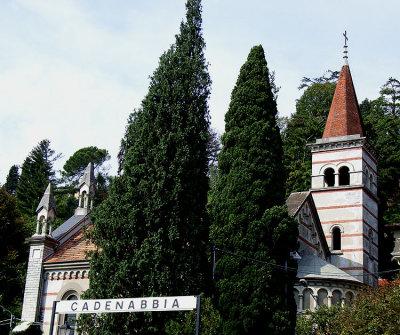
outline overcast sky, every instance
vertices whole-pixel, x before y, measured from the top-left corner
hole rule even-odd
[[[66,160],[78,149],[89,145],[107,149],[112,156],[110,173],[115,175],[117,166],[116,156],[129,113],[139,106],[148,89],[149,77],[157,67],[159,57],[174,41],[174,37],[179,31],[179,25],[185,14],[185,0],[75,0],[1,0],[0,8],[0,183],[4,183],[9,169],[13,164],[21,165],[28,154],[41,139],[49,138],[53,149],[64,156],[54,167],[61,169]],[[203,32],[207,47],[205,52],[213,85],[209,103],[213,126],[222,133],[224,129],[224,118],[239,71],[252,46],[260,44],[264,47],[269,69],[275,71],[277,85],[281,87],[278,99],[279,114],[287,116],[295,112],[295,103],[302,93],[297,90],[302,76],[319,77],[327,70],[341,70],[344,40],[342,34],[346,29],[349,37],[349,62],[359,102],[366,98],[373,99],[378,96],[380,88],[390,76],[400,79],[400,55],[399,30],[400,0],[335,0],[291,0],[203,0]]]

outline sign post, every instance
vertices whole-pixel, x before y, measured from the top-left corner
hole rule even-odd
[[[134,298],[112,299],[75,300],[55,301],[53,302],[53,306],[50,329],[50,335],[53,335],[54,324],[55,320],[55,314],[77,314],[100,313],[142,312],[183,311],[197,310],[196,327],[196,335],[199,335],[200,311],[200,296],[177,296],[173,297],[154,297]]]

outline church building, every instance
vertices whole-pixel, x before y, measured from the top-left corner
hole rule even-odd
[[[299,253],[301,257],[298,268],[298,281],[294,292],[299,312],[325,305],[351,303],[359,289],[364,285],[378,286],[378,209],[377,186],[377,155],[365,137],[359,108],[347,58],[347,47],[345,45],[344,64],[341,70],[322,139],[308,145],[312,153],[311,189],[306,192],[292,193],[287,201],[290,213],[296,218],[299,224]]]
[[[308,309],[314,309],[321,305],[350,304],[361,288],[367,285],[376,286],[378,282],[378,214],[376,153],[365,137],[359,108],[347,58],[347,50],[345,45],[344,64],[341,71],[325,128],[322,138],[309,145],[312,155],[311,189],[303,192],[292,193],[287,200],[289,212],[299,223],[298,273],[294,293],[299,314]],[[95,186],[93,166],[89,164],[79,184],[79,205],[73,216],[53,231],[52,226],[56,213],[55,203],[50,183],[37,209],[37,225],[35,234],[29,239],[30,249],[24,298],[21,320],[41,322],[44,334],[49,335],[53,301],[79,299],[81,295],[89,286],[88,274],[90,270],[86,252],[96,248],[84,239],[83,231],[90,223],[88,216],[92,209]],[[56,315],[54,334],[61,334],[61,329],[69,329],[73,335],[76,314]]]

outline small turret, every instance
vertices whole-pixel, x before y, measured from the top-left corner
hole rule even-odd
[[[40,227],[41,225],[41,235],[46,235],[47,234],[51,236],[52,232],[52,225],[54,221],[56,213],[56,209],[55,204],[53,192],[52,188],[51,183],[49,183],[43,196],[36,210],[37,216],[37,222],[35,235],[38,235]],[[50,226],[47,232],[47,224]]]
[[[96,188],[95,183],[94,171],[93,164],[89,163],[79,183],[79,202],[78,207],[75,211],[75,215],[86,215],[92,210],[93,206],[93,200]]]

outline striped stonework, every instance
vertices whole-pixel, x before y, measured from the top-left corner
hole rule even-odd
[[[377,285],[378,257],[378,226],[377,181],[375,153],[366,140],[359,135],[350,135],[318,140],[315,144],[310,145],[312,153],[312,185],[311,190],[319,216],[331,253],[331,263],[368,285]],[[340,250],[334,248],[334,235],[340,230]],[[347,179],[342,176],[344,170],[348,175]],[[329,169],[331,174],[330,181],[327,173]]]

